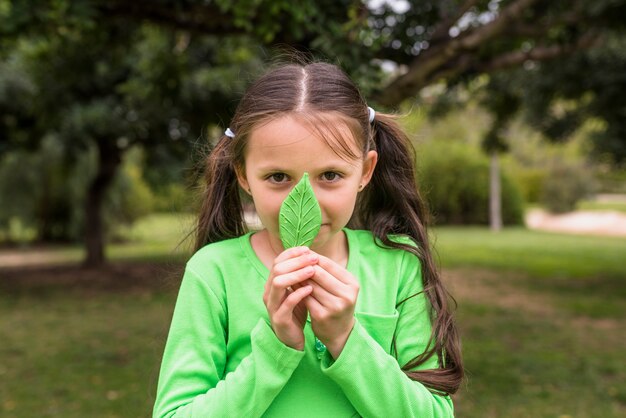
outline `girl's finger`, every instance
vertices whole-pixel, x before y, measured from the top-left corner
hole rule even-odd
[[[305,298],[304,301],[306,307],[312,317],[321,317],[326,310],[322,304],[311,294],[310,297]]]
[[[287,293],[287,286],[292,286],[297,283],[299,283],[311,277],[315,272],[312,266],[307,266],[300,269],[268,280],[268,289],[266,306],[270,312],[275,311],[283,302]]]
[[[272,273],[275,277],[286,274],[291,272],[302,268],[306,266],[316,264],[320,257],[316,254],[305,253],[296,257],[288,259],[278,263],[274,264],[272,269]]]
[[[305,246],[301,246],[299,247],[293,247],[283,251],[276,257],[274,261],[274,265],[284,261],[301,255],[310,252],[309,248]]]
[[[313,287],[309,285],[308,286],[304,286],[295,290],[286,297],[280,306],[275,313],[275,317],[279,322],[283,323],[287,323],[291,317],[294,309],[305,297],[309,295]]]
[[[272,282],[268,285],[279,289],[283,289],[287,290],[288,287],[301,287],[299,286],[293,286],[301,283],[304,279],[311,278],[316,272],[316,266],[312,265],[304,265],[296,270],[288,273],[277,276],[270,280],[267,281]]]
[[[328,293],[335,296],[340,296],[344,294],[346,285],[318,265],[311,266],[315,271],[315,273],[311,279],[317,283],[320,287]]]
[[[315,298],[318,303],[327,310],[333,309],[336,305],[336,301],[340,298],[330,293],[325,289],[313,281],[311,296]]]
[[[330,259],[324,256],[318,254],[319,258],[319,266],[321,267],[333,276],[342,282],[347,285],[351,285],[355,280],[349,272],[345,269]]]

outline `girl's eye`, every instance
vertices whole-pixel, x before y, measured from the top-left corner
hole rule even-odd
[[[274,183],[283,183],[287,178],[286,174],[282,173],[275,173],[267,177]]]
[[[325,181],[332,182],[339,180],[341,176],[338,173],[334,172],[326,172],[322,174],[322,176]]]

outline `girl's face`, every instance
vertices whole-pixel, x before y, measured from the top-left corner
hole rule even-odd
[[[311,184],[320,206],[322,215],[322,227],[311,247],[321,249],[332,245],[337,235],[350,219],[354,209],[360,185],[365,186],[371,178],[377,159],[377,152],[369,151],[364,159],[347,160],[337,155],[329,145],[310,126],[290,114],[259,126],[252,131],[247,146],[245,157],[245,172],[238,174],[239,183],[244,189],[250,191],[259,217],[269,233],[272,241],[279,242],[278,216],[282,202],[301,178],[304,172],[308,172]],[[360,148],[346,125],[337,118],[336,126],[353,149],[355,155],[362,155]]]

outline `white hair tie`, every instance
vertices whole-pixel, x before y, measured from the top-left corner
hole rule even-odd
[[[374,109],[368,106],[369,118],[369,122],[372,123],[374,121],[376,112],[375,111]]]
[[[229,128],[227,128],[224,133],[225,136],[232,138],[236,137],[235,136],[234,132]]]

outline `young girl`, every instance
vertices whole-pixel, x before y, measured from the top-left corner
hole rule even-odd
[[[448,299],[431,257],[422,200],[417,191],[411,144],[392,117],[370,109],[351,80],[332,64],[316,63],[305,65],[286,65],[272,70],[251,86],[240,102],[230,126],[207,160],[207,187],[198,223],[196,251],[186,265],[163,357],[153,417],[446,417],[454,415],[450,396],[462,382],[463,373],[458,336],[448,306]],[[322,227],[310,247],[282,248],[277,217],[283,200],[306,172],[322,213]],[[257,232],[246,230],[239,187],[251,196],[264,229]]]

